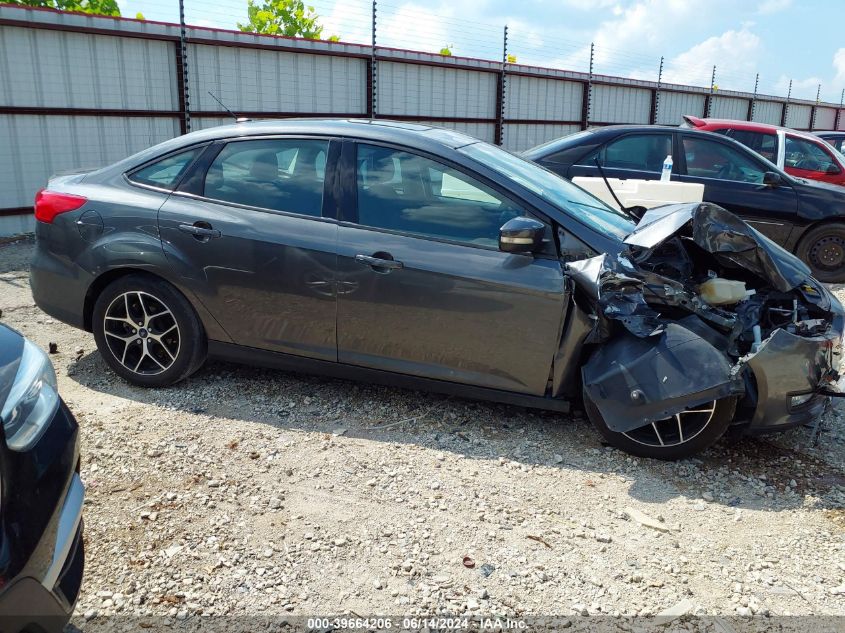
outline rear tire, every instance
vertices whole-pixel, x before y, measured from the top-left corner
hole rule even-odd
[[[699,420],[693,420],[694,428],[690,429],[690,439],[676,438],[672,444],[667,432],[661,435],[660,428],[666,426],[673,427],[678,423],[676,418],[655,423],[658,428],[648,425],[627,433],[616,432],[609,429],[597,407],[584,390],[583,397],[585,410],[590,421],[609,444],[625,452],[640,457],[667,460],[676,460],[689,457],[711,446],[724,434],[734,417],[736,406],[736,398],[730,396],[692,409],[679,415],[683,421],[684,415],[699,416]],[[660,445],[660,441],[666,441],[665,447]]]
[[[172,285],[155,277],[133,273],[109,284],[101,293],[95,303],[92,319],[93,331],[98,349],[106,362],[117,374],[132,384],[147,387],[165,387],[181,381],[199,369],[207,356],[207,340],[202,324],[188,300]]]
[[[845,282],[845,224],[837,223],[828,223],[819,225],[807,231],[802,237],[794,253],[811,268],[812,274],[818,280],[827,283],[840,283]]]

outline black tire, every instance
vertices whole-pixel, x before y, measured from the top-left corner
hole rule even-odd
[[[666,446],[654,445],[635,440],[636,432],[642,433],[646,428],[634,430],[628,434],[612,431],[606,424],[599,410],[585,391],[583,395],[585,410],[590,421],[609,444],[634,456],[665,460],[676,460],[689,457],[713,445],[726,431],[734,417],[737,401],[734,396],[715,401],[711,404],[693,408],[694,410],[714,408],[712,412],[706,420],[699,423],[700,427],[690,439]]]
[[[845,224],[839,223],[828,223],[816,226],[806,231],[800,240],[796,249],[795,254],[810,267],[814,277],[820,281],[827,283],[840,283],[845,282]]]
[[[172,285],[158,278],[142,274],[132,274],[120,278],[108,285],[97,298],[92,315],[92,327],[98,349],[106,362],[117,374],[132,384],[147,387],[162,387],[174,384],[188,377],[201,367],[207,355],[207,339],[202,324],[188,300]]]

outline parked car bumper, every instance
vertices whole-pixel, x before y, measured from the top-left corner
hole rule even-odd
[[[57,319],[80,329],[84,328],[84,298],[92,280],[91,276],[65,254],[65,249],[52,244],[53,227],[39,224],[36,229],[37,240],[34,255],[31,264],[30,285],[36,305],[47,314]]]
[[[79,449],[78,426],[72,414],[62,401],[44,435],[31,450],[19,453],[6,449],[3,457],[7,464],[13,463],[13,468],[6,469],[3,505],[4,522],[1,537],[8,555],[5,567],[0,574],[6,583],[0,594],[0,617],[6,630],[30,630],[61,631],[71,616],[80,591],[84,564],[82,510],[84,499],[84,487],[79,475]]]
[[[782,330],[775,333],[747,364],[753,373],[756,388],[754,412],[746,431],[750,433],[764,433],[783,430],[799,425],[816,421],[828,405],[829,397],[823,393],[828,390],[839,391],[837,381],[839,376],[837,371],[842,354],[843,318],[838,314],[826,335],[813,337],[801,337]]]

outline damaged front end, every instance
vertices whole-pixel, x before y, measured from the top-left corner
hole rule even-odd
[[[583,337],[585,343],[598,346],[581,370],[585,395],[594,403],[610,431],[625,433],[723,398],[737,398],[737,419],[756,432],[779,429],[809,421],[821,412],[828,398],[822,392],[835,388],[845,322],[842,306],[822,284],[811,278],[807,266],[728,211],[708,203],[668,205],[647,212],[618,255],[607,254],[567,265],[576,288],[576,306],[595,316],[590,332]]]

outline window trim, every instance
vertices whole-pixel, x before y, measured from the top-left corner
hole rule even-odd
[[[193,171],[194,167],[203,156],[209,146],[213,145],[213,142],[204,142],[188,145],[163,154],[158,155],[122,173],[123,180],[130,186],[169,194],[175,193],[185,179],[187,175]],[[166,188],[139,182],[132,180],[131,176],[137,172],[168,158],[186,152],[198,149],[200,150],[199,154],[191,161],[172,188]]]
[[[554,235],[554,226],[558,223],[549,218],[526,201],[520,199],[512,193],[485,176],[477,172],[471,172],[469,168],[448,158],[418,148],[377,140],[350,138],[344,145],[344,164],[342,171],[347,182],[348,190],[345,197],[351,212],[338,220],[341,226],[350,227],[447,244],[481,249],[491,251],[501,252],[498,246],[489,246],[441,237],[424,235],[398,230],[360,224],[358,216],[358,169],[357,158],[359,145],[375,146],[416,155],[451,168],[486,186],[531,217],[543,222],[550,237],[544,240],[544,250],[533,254],[536,257],[557,259],[559,250]],[[347,145],[352,149],[346,150]]]
[[[335,192],[330,190],[329,184],[335,185],[334,178],[330,173],[337,171],[337,161],[332,151],[334,145],[340,141],[337,136],[330,136],[310,134],[273,134],[269,135],[242,136],[217,139],[209,145],[215,150],[201,154],[198,158],[207,158],[202,164],[195,161],[184,175],[179,184],[171,193],[178,196],[225,206],[230,206],[235,208],[291,217],[323,221],[337,221],[336,214],[329,216],[325,215],[328,200],[336,201]],[[324,174],[320,214],[316,216],[288,211],[279,210],[216,199],[194,191],[187,191],[180,188],[186,180],[185,176],[194,171],[195,166],[202,166],[202,184],[204,185],[208,170],[214,161],[228,144],[240,142],[269,141],[269,140],[317,140],[326,142],[326,164]]]

